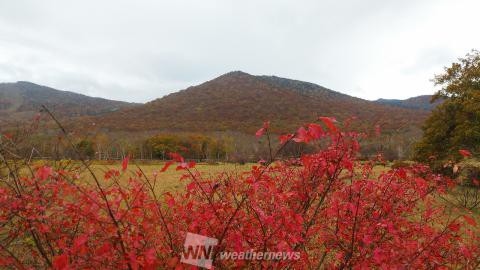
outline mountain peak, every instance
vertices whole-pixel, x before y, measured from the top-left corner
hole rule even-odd
[[[102,116],[90,121],[96,121],[96,126],[112,130],[144,131],[150,130],[202,132],[217,131],[230,131],[252,133],[266,119],[273,121],[275,132],[289,132],[295,129],[299,123],[307,123],[322,115],[337,117],[341,121],[355,115],[363,123],[384,123],[381,127],[385,130],[394,130],[406,126],[418,126],[427,114],[411,110],[382,105],[377,103],[349,96],[326,88],[316,84],[273,76],[256,76],[240,71],[233,71],[196,86],[191,87],[155,100],[144,105]]]
[[[212,80],[220,79],[231,78],[241,78],[254,77],[254,76],[245,72],[237,70],[238,71],[234,71],[228,72]]]
[[[39,85],[28,81],[17,81],[16,84],[20,84],[33,85]]]
[[[245,72],[238,70],[234,71],[231,71],[224,74],[224,75],[229,76],[243,76],[247,75],[250,76],[252,75]]]

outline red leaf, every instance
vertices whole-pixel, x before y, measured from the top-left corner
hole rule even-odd
[[[256,133],[257,134],[255,134],[257,138],[261,137],[269,127],[270,123],[269,121],[265,121],[262,128],[259,129]]]
[[[456,232],[458,232],[460,229],[460,224],[456,223],[452,223],[448,225],[448,227],[451,231]]]
[[[57,270],[69,269],[68,268],[68,258],[66,254],[60,254],[62,255],[58,255],[53,258],[53,268]]]
[[[279,136],[280,143],[283,144],[290,140],[290,139],[294,137],[294,134],[285,134],[287,135],[283,135]]]
[[[293,140],[296,142],[303,142],[308,143],[310,139],[306,130],[304,127],[300,127],[297,131],[295,138]]]
[[[366,235],[363,236],[363,239],[362,239],[365,244],[368,245],[373,242],[373,240],[371,236],[371,235],[366,234]]]
[[[168,153],[168,154],[174,161],[179,162],[184,162],[184,159],[180,154],[176,153]]]
[[[161,170],[161,172],[165,172],[171,165],[175,163],[175,161],[169,161],[167,162],[166,162],[164,166]]]
[[[128,253],[128,255],[129,261],[132,269],[135,270],[139,269],[139,262],[137,257],[134,251],[133,250]]]
[[[39,231],[43,233],[50,232],[50,227],[42,223],[40,223],[39,226]]]
[[[323,130],[321,126],[317,124],[312,123],[308,125],[308,131],[312,139],[319,139],[323,134]]]
[[[95,251],[95,254],[99,256],[100,256],[110,251],[112,248],[111,244],[107,242],[108,243],[105,243],[99,248]]]
[[[332,123],[337,122],[335,118],[331,117],[319,117],[319,121],[320,120],[333,132],[337,132],[337,129],[336,126]]]
[[[470,151],[464,149],[460,149],[462,150],[459,150],[459,153],[464,157],[471,157],[472,155]]]
[[[195,188],[196,185],[195,182],[192,182],[187,185],[187,190],[190,191]]]
[[[78,248],[86,243],[88,239],[86,235],[81,235],[83,236],[80,236],[74,240],[74,248]]]
[[[175,200],[172,196],[168,196],[168,198],[166,200],[167,204],[169,207],[173,207],[175,204]]]
[[[463,217],[467,223],[471,225],[472,226],[476,227],[477,224],[475,220],[472,218],[466,215],[463,216]]]
[[[10,140],[11,139],[13,138],[13,135],[9,133],[5,134],[4,133],[4,137]]]
[[[125,171],[127,169],[129,161],[129,155],[127,155],[124,159],[122,163],[122,170]]]
[[[422,188],[426,188],[428,187],[428,183],[422,178],[418,177],[414,179],[417,186],[417,187]]]
[[[262,127],[262,128],[259,129],[255,134],[256,137],[259,138],[264,134],[265,130],[266,129]]]
[[[167,266],[172,268],[176,266],[178,263],[179,259],[176,257],[172,257],[168,259],[167,262]]]
[[[380,248],[376,248],[373,253],[373,258],[376,263],[380,264],[384,259],[384,257]]]
[[[155,262],[156,258],[156,256],[155,249],[151,248],[144,252],[145,262],[149,265],[153,264]]]
[[[36,173],[36,178],[40,179],[44,181],[45,180],[50,176],[51,176],[53,171],[51,167],[44,166],[40,168],[39,168]]]
[[[177,166],[176,170],[187,169],[189,169],[195,167],[196,163],[193,161],[189,161],[191,162],[186,163],[188,162],[182,162]]]

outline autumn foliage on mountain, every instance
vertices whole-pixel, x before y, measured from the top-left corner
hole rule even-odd
[[[272,149],[270,158],[260,162],[245,173],[226,173],[214,176],[206,176],[196,170],[194,162],[187,162],[179,153],[170,153],[171,161],[153,175],[146,175],[127,158],[123,161],[121,170],[108,170],[100,180],[93,175],[93,185],[75,168],[69,170],[49,166],[27,167],[28,176],[19,175],[19,161],[12,162],[16,138],[2,138],[2,170],[0,192],[0,265],[23,269],[35,268],[74,269],[149,269],[168,268],[183,269],[189,266],[179,262],[186,231],[216,238],[219,242],[213,254],[214,266],[222,270],[237,267],[253,268],[362,269],[372,268],[383,269],[475,269],[480,265],[479,236],[476,222],[467,211],[439,204],[439,198],[456,185],[455,181],[432,173],[427,166],[419,164],[375,174],[372,170],[375,161],[359,162],[358,157],[360,133],[341,131],[333,117],[320,117],[319,121],[302,126],[294,132],[281,136],[279,145]],[[218,254],[222,251],[247,251],[298,251],[301,255],[299,260],[272,261],[220,260]],[[155,188],[162,180],[162,172],[170,167],[184,171],[185,190],[174,193],[157,194]],[[320,144],[318,152],[303,155],[297,159],[277,159],[278,155],[287,145],[297,143]],[[256,127],[258,137],[270,137],[271,122]],[[130,174],[129,183],[121,183],[118,179],[123,174]],[[90,170],[87,163],[83,169]]]
[[[257,148],[253,135],[255,128],[266,119],[272,120],[271,133],[278,134],[294,129],[298,123],[307,122],[319,115],[331,115],[342,121],[353,116],[359,117],[351,130],[374,133],[372,127],[378,126],[383,130],[382,137],[372,141],[363,141],[362,155],[370,156],[381,148],[388,160],[410,158],[412,144],[421,136],[420,126],[430,111],[387,105],[350,96],[311,83],[272,76],[255,76],[239,71],[228,73],[199,85],[191,87],[144,104],[135,104],[90,97],[66,91],[61,91],[27,82],[7,83],[0,84],[0,133],[13,133],[18,125],[25,125],[43,110],[42,105],[48,107],[76,137],[76,143],[81,144],[89,158],[104,159],[121,159],[128,151],[135,157],[143,159],[164,158],[165,153],[149,142],[150,138],[158,136],[174,136],[179,138],[191,136],[205,136],[221,142],[228,151],[226,155],[203,153],[194,157],[207,157],[220,160],[242,161],[251,160],[262,155],[263,149]],[[72,152],[67,149],[59,149],[54,123],[47,118],[34,138],[35,157],[58,158],[73,158]]]
[[[138,104],[91,97],[67,91],[62,91],[28,82],[22,81],[14,83],[0,83],[0,124],[4,125],[13,124],[17,121],[30,121],[33,117],[41,109],[41,105],[47,106],[57,114],[63,118],[67,118],[86,115],[99,115],[119,110],[123,108],[131,107]]]
[[[81,129],[92,129],[101,128],[110,130],[137,131],[155,130],[172,131],[192,131],[196,132],[215,131],[239,131],[251,134],[263,120],[268,119],[272,121],[272,132],[286,132],[296,127],[299,122],[306,122],[318,115],[330,115],[342,120],[355,116],[359,118],[357,122],[357,129],[365,130],[376,124],[381,125],[384,131],[403,131],[419,127],[429,113],[425,111],[406,109],[377,103],[353,97],[339,93],[315,84],[271,76],[255,76],[239,71],[228,73],[210,81],[166,96],[142,105],[97,117],[90,117],[81,121]],[[79,127],[79,122],[75,121],[72,127]]]

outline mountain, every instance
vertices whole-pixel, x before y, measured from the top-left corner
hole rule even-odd
[[[255,76],[239,71],[235,71],[223,75],[212,80],[163,97],[139,106],[124,109],[107,114],[93,117],[84,117],[82,121],[82,129],[89,127],[101,128],[108,131],[224,131],[230,130],[251,133],[260,127],[264,120],[270,120],[275,132],[290,132],[303,123],[314,121],[319,116],[333,116],[342,121],[352,116],[357,116],[356,128],[372,130],[374,124],[379,124],[383,130],[396,131],[419,127],[429,113],[425,111],[419,111],[382,104],[349,96],[312,83],[305,82],[272,76]],[[79,126],[78,120],[75,125]]]
[[[431,95],[422,95],[420,96],[414,97],[403,100],[395,99],[379,99],[374,102],[378,102],[377,103],[389,105],[396,106],[404,108],[424,110],[430,111],[432,110],[437,106],[443,102],[440,100],[436,101],[432,104],[431,101],[433,96]]]
[[[71,92],[58,90],[28,82],[22,81],[14,83],[0,83],[0,123],[8,123],[31,119],[40,109],[42,104],[46,105],[49,109],[62,118],[89,115],[99,115],[112,112],[137,105],[137,104],[92,97]]]

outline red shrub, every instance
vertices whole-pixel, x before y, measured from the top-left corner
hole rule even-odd
[[[0,186],[0,265],[15,265],[18,269],[52,267],[56,269],[84,268],[95,269],[153,269],[169,267],[188,267],[179,261],[187,231],[218,239],[218,245],[213,252],[214,266],[222,268],[230,268],[235,266],[309,268],[380,268],[384,269],[474,268],[478,263],[478,239],[475,220],[442,206],[436,199],[453,184],[451,180],[432,174],[426,166],[420,165],[388,171],[378,175],[372,171],[372,163],[360,163],[356,159],[359,148],[356,133],[340,132],[332,118],[321,118],[329,131],[325,132],[319,124],[312,124],[300,129],[295,135],[283,136],[279,151],[288,143],[324,141],[328,146],[313,154],[305,155],[294,162],[302,166],[289,166],[291,161],[273,160],[276,156],[244,173],[234,172],[206,178],[178,155],[171,155],[178,164],[177,169],[187,171],[183,181],[188,181],[185,191],[174,194],[167,193],[160,196],[154,190],[161,180],[161,174],[150,179],[139,169],[125,186],[117,180],[121,173],[115,170],[108,171],[101,182],[97,180],[91,185],[74,173],[45,167],[37,168],[33,177],[21,178],[14,174]],[[250,251],[300,252],[300,260],[219,260],[221,251]],[[261,136],[269,130],[267,124],[256,135]],[[122,170],[127,170],[128,160],[124,160]]]

